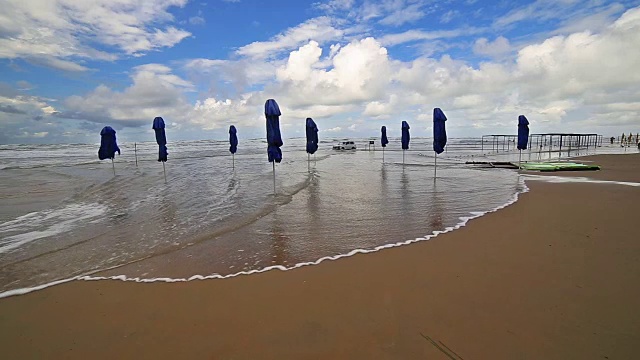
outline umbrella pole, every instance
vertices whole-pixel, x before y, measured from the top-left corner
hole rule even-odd
[[[521,164],[522,150],[519,150],[519,159],[518,168],[520,171],[521,167]]]
[[[276,193],[276,186],[275,169],[275,161],[272,162],[273,170],[273,182],[274,192],[274,196]]]
[[[405,157],[405,151],[403,148],[403,165],[404,167]]]
[[[165,163],[163,160],[162,165],[163,163],[163,169],[165,184],[167,183],[166,174]]]
[[[235,170],[235,155],[236,154],[232,153],[232,169]]]
[[[308,171],[310,171],[310,155],[308,152]],[[315,158],[315,155],[314,156]]]
[[[437,152],[434,152],[434,182],[437,177],[437,154],[438,156]]]
[[[114,177],[116,175],[115,170],[114,160],[112,157],[111,161],[112,159],[112,165]]]
[[[134,147],[135,161],[136,167],[138,167],[137,151],[137,143],[134,143]]]
[[[383,164],[384,162],[384,146],[382,150],[383,154]]]

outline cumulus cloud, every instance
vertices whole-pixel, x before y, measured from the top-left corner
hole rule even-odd
[[[451,125],[463,131],[471,129],[512,129],[515,117],[524,112],[538,125],[537,131],[551,130],[560,131],[570,122],[572,132],[581,128],[591,131],[596,118],[609,119],[616,117],[615,123],[628,123],[638,111],[639,97],[634,88],[640,79],[635,67],[640,61],[640,9],[631,9],[599,33],[579,32],[564,36],[556,36],[523,46],[508,60],[482,62],[476,65],[445,55],[439,58],[422,56],[407,62],[391,59],[379,40],[368,38],[353,41],[345,45],[333,44],[324,50],[318,42],[311,41],[290,52],[286,60],[276,67],[275,73],[264,89],[227,100],[213,97],[198,103],[198,112],[204,114],[201,121],[220,122],[237,119],[247,125],[262,126],[261,106],[266,98],[275,97],[283,110],[282,122],[286,123],[309,117],[341,119],[342,123],[352,116],[373,121],[402,116],[429,124],[433,107],[442,107],[453,120]],[[486,39],[477,41],[475,47],[476,52],[496,57],[512,49],[506,38],[498,37],[492,41]],[[224,62],[211,61],[210,67],[223,66]],[[344,132],[349,126],[332,126]],[[425,34],[407,34],[419,38]],[[198,59],[203,67],[208,62]],[[366,129],[363,123],[357,130]],[[208,128],[219,126],[211,123]],[[395,42],[386,38],[387,43]]]
[[[362,101],[371,100],[381,97],[390,78],[391,66],[386,50],[374,38],[368,38],[352,42],[339,49],[331,61],[332,67],[328,69],[314,67],[319,62],[322,51],[317,42],[313,41],[290,54],[287,64],[277,70],[276,76],[279,83],[274,90],[285,95],[293,106],[317,104],[328,105],[343,105]]]
[[[530,114],[535,121],[559,126],[560,122],[571,117],[572,112],[591,105],[598,99],[605,104],[613,98],[602,94],[618,94],[612,96],[627,96],[640,79],[640,75],[635,69],[640,60],[640,7],[626,12],[616,21],[600,33],[580,32],[565,36],[557,36],[523,47],[513,63],[500,63],[484,62],[475,68],[464,62],[445,56],[440,59],[420,58],[403,65],[396,78],[401,84],[397,91],[419,94],[416,100],[461,111],[466,120],[479,123],[492,121],[492,125],[508,124],[520,112]],[[631,107],[640,100],[636,94],[629,101]]]
[[[174,26],[163,27],[162,24],[173,22],[173,17],[167,10],[172,7],[183,7],[188,0],[162,0],[151,2],[132,0],[111,1],[107,0],[83,1],[61,0],[5,0],[0,15],[0,58],[23,58],[35,63],[68,71],[87,71],[85,66],[77,64],[73,59],[80,58],[103,60],[114,60],[119,55],[99,50],[92,45],[97,43],[103,46],[112,47],[118,52],[134,55],[164,47],[171,47],[191,34]]]
[[[398,111],[397,107],[398,105],[398,96],[395,94],[391,94],[387,102],[374,101],[367,103],[363,112],[363,115],[368,116],[375,118],[389,118],[387,117],[395,112],[393,111]]]
[[[51,115],[57,111],[52,105],[53,100],[24,94],[24,91],[18,90],[6,83],[0,82],[0,143],[12,143],[19,142],[23,143],[40,142],[48,142],[60,140],[52,137],[61,135],[62,129],[52,120]]]
[[[191,114],[190,121],[206,130],[210,130],[225,127],[232,122],[237,125],[243,125],[254,126],[261,120],[260,105],[261,100],[259,100],[252,94],[246,94],[238,100],[232,100],[228,99],[222,100],[218,100],[214,98],[208,98],[204,100],[196,102]]]
[[[134,72],[131,77],[132,85],[122,91],[116,91],[104,85],[99,86],[91,92],[83,96],[70,96],[64,102],[65,110],[56,114],[57,118],[78,119],[101,123],[111,123],[123,126],[139,126],[148,122],[156,116],[166,116],[170,118],[184,119],[185,115],[192,109],[184,97],[184,92],[192,90],[193,84],[173,74],[170,68],[164,65],[156,64],[148,64],[134,68]]]
[[[419,122],[413,126],[419,132],[429,126],[433,107],[442,107],[449,117],[451,130],[473,134],[473,129],[514,132],[513,125],[518,114],[526,114],[532,122],[533,131],[603,131],[636,123],[640,112],[640,100],[637,90],[640,74],[635,70],[640,60],[640,7],[627,11],[607,26],[597,31],[580,31],[559,35],[552,35],[527,43],[519,43],[517,51],[505,37],[477,39],[473,46],[474,51],[487,57],[485,61],[472,62],[446,55],[436,57],[423,54],[411,60],[394,59],[384,47],[411,41],[434,41],[486,29],[460,29],[453,32],[427,32],[416,30],[374,38],[360,38],[345,42],[344,34],[327,36],[325,31],[309,32],[310,38],[297,33],[307,22],[286,31],[265,43],[254,43],[242,48],[245,52],[231,59],[190,59],[180,64],[188,76],[178,76],[168,65],[148,64],[133,68],[130,86],[121,91],[102,85],[82,96],[72,96],[55,106],[45,99],[30,99],[30,106],[20,107],[16,102],[24,92],[0,85],[0,94],[11,101],[0,102],[0,114],[26,117],[61,118],[131,126],[146,124],[154,117],[160,115],[177,124],[207,130],[226,128],[231,123],[262,131],[264,126],[263,103],[268,98],[275,98],[282,108],[282,125],[293,126],[307,117],[327,119],[327,132],[348,132],[364,135],[377,130],[382,122],[400,117]],[[206,94],[199,93],[198,101],[190,101],[202,79],[215,82]],[[51,137],[53,129],[34,127],[26,131],[30,134],[48,132]],[[226,93],[215,87],[226,84],[237,86],[234,92]]]
[[[294,49],[310,40],[318,42],[324,42],[341,38],[344,32],[334,26],[332,18],[323,16],[311,19],[297,26],[290,28],[268,41],[260,41],[254,42],[239,48],[236,52],[238,55],[259,58],[267,58],[276,55],[282,51]]]
[[[504,38],[506,37],[499,36],[492,42],[485,38],[481,38],[477,39],[473,47],[473,50],[475,54],[491,57],[499,57],[508,53],[511,51],[511,46],[508,39]]]
[[[200,82],[206,82],[209,87],[217,92],[221,91],[230,84],[236,94],[247,90],[250,87],[263,84],[271,80],[275,77],[276,69],[284,62],[279,60],[270,60],[251,58],[245,58],[234,60],[211,59],[199,58],[187,60],[184,64],[184,68],[189,74],[193,81]]]

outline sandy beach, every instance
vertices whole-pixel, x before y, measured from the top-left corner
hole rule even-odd
[[[299,268],[291,271],[275,271],[221,280],[142,284],[118,281],[76,281],[19,296],[0,299],[0,345],[5,359],[73,358],[78,359],[290,359],[630,359],[640,357],[640,244],[637,224],[640,195],[640,187],[611,183],[552,183],[527,180],[530,190],[511,206],[469,222],[464,228],[437,237],[433,240]],[[589,177],[598,180],[640,182],[640,154],[595,156],[581,159],[601,165],[601,172],[562,173],[552,175]]]

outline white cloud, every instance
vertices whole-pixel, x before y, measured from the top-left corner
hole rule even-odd
[[[453,37],[482,29],[460,29],[455,32],[426,32],[417,30],[375,38],[356,39],[344,44],[344,36],[337,36],[338,41],[317,41],[293,34],[307,22],[291,29],[274,38],[270,45],[250,51],[235,59],[192,59],[184,62],[183,67],[189,76],[179,76],[164,64],[146,64],[132,69],[131,85],[122,91],[102,85],[86,95],[67,98],[63,106],[41,99],[40,107],[20,107],[12,102],[0,103],[4,118],[21,111],[38,116],[62,117],[131,126],[146,124],[158,114],[180,126],[201,129],[223,129],[232,123],[247,128],[264,130],[263,103],[268,98],[275,98],[281,106],[283,126],[296,126],[307,117],[323,119],[329,133],[348,132],[355,135],[377,130],[382,119],[401,118],[417,122],[414,127],[418,133],[429,126],[433,107],[441,107],[447,114],[454,137],[457,131],[472,135],[474,131],[511,131],[518,114],[526,114],[532,122],[532,131],[597,131],[638,124],[640,98],[636,88],[640,78],[637,66],[640,61],[640,7],[626,12],[611,24],[597,31],[582,31],[519,44],[516,52],[506,38],[478,39],[474,45],[475,52],[500,59],[473,63],[446,55],[435,57],[422,55],[410,61],[393,60],[384,46],[411,41]],[[203,81],[212,83],[207,94],[201,94],[197,102],[187,100]],[[30,134],[53,131],[35,126],[24,130]],[[235,93],[225,93],[218,86],[237,86]],[[4,97],[15,100],[20,93],[15,92]],[[274,56],[289,50],[287,57]],[[500,57],[505,52],[513,56]]]
[[[574,14],[566,20],[563,23],[560,28],[553,31],[552,34],[568,34],[588,30],[592,32],[598,32],[605,28],[616,20],[616,18],[626,9],[623,5],[618,3],[614,3],[597,10]]]
[[[190,17],[189,20],[188,20],[191,25],[202,25],[206,23],[205,19],[201,16],[193,16],[195,17]]]
[[[387,102],[374,101],[367,103],[364,110],[363,115],[372,117],[377,118],[386,118],[390,115],[394,113],[394,111],[398,111],[398,96],[395,94],[391,94]]]
[[[483,32],[486,29],[470,27],[463,27],[458,29],[450,30],[426,31],[420,30],[410,30],[400,33],[383,35],[379,40],[380,43],[385,46],[392,46],[408,42],[423,40],[428,40],[445,39],[471,35]]]
[[[506,37],[499,36],[492,42],[485,38],[481,38],[477,39],[473,47],[473,50],[475,54],[487,56],[492,57],[499,57],[508,53],[511,51],[511,46],[508,39],[504,38]]]
[[[565,23],[560,30],[561,33],[573,32],[587,30],[596,31],[601,29],[612,22],[614,15],[617,15],[624,10],[624,6],[618,3],[608,4],[602,1],[561,0],[563,1],[549,0],[536,0],[534,2],[518,7],[495,19],[494,26],[498,28],[511,27],[520,22],[532,21],[541,24],[550,20],[560,20]]]
[[[346,105],[315,105],[305,105],[297,107],[288,107],[283,106],[282,108],[284,112],[283,119],[284,122],[295,121],[309,117],[316,119],[326,118],[347,113],[352,111],[356,111],[358,107],[350,104]],[[286,96],[280,98],[283,104],[287,103],[287,99]]]
[[[251,58],[245,58],[237,60],[205,59],[201,58],[186,61],[184,68],[186,69],[192,79],[200,83],[206,83],[212,92],[219,92],[225,90],[224,88],[231,86],[236,93],[240,93],[247,90],[250,87],[263,84],[274,79],[276,70],[283,62],[279,60],[271,60]]]
[[[399,26],[408,23],[414,22],[435,11],[436,5],[426,9],[425,8],[429,1],[417,0],[383,0],[378,2],[370,1],[366,1],[356,10],[357,14],[350,14],[361,22],[377,19],[379,24],[391,26]]]
[[[512,58],[473,65],[446,55],[438,59],[425,56],[406,62],[390,59],[386,49],[373,38],[358,40],[343,46],[330,46],[326,58],[319,43],[311,41],[291,52],[285,62],[278,67],[273,78],[262,91],[245,94],[252,100],[210,100],[209,112],[204,118],[221,122],[237,119],[247,125],[262,126],[261,106],[266,98],[275,97],[283,110],[282,123],[294,123],[306,117],[333,119],[328,131],[349,131],[350,117],[359,115],[367,119],[388,119],[400,116],[429,124],[433,107],[442,107],[452,120],[452,128],[472,134],[473,129],[496,129],[509,132],[518,114],[527,114],[538,131],[566,131],[569,122],[572,131],[592,131],[597,118],[606,119],[610,123],[629,124],[640,103],[635,86],[640,80],[635,64],[640,63],[640,9],[632,9],[599,33],[580,32],[565,36],[557,36],[524,46]],[[476,52],[497,56],[510,50],[508,39],[499,37],[493,41],[484,40],[476,43]],[[364,122],[356,127],[356,132],[369,131]],[[407,36],[424,37],[424,33],[418,32]],[[220,66],[219,61],[213,61],[211,66]],[[587,116],[576,114],[588,110]]]
[[[1,86],[0,91],[0,112],[12,114],[26,114],[33,117],[40,115],[47,115],[56,111],[51,105],[52,100],[43,98],[36,96],[24,95],[21,91],[17,91],[7,84],[0,83]],[[3,121],[9,121],[9,119],[5,119]]]
[[[92,45],[96,43],[114,48],[119,52],[135,55],[160,48],[173,46],[189,35],[186,31],[171,26],[162,28],[162,24],[173,21],[173,17],[167,10],[172,7],[183,7],[188,0],[160,0],[152,2],[133,0],[121,0],[117,1],[105,0],[82,1],[62,0],[4,0],[0,17],[0,58],[24,58],[37,63],[69,71],[83,71],[87,68],[72,62],[74,58],[85,58],[101,60],[114,60],[118,55],[95,49]]]
[[[69,72],[84,72],[90,69],[75,62],[64,60],[57,58],[43,55],[38,57],[32,57],[28,58],[29,62],[34,64],[46,66],[56,69]]]
[[[271,41],[257,41],[239,48],[236,52],[238,55],[250,57],[265,58],[275,55],[282,51],[294,49],[310,40],[316,41],[320,43],[341,38],[344,34],[343,30],[337,29],[333,24],[333,20],[328,17],[317,17],[291,28],[276,36]]]
[[[406,23],[412,23],[422,18],[427,14],[421,10],[423,4],[412,4],[402,8],[394,9],[392,13],[386,16],[378,22],[384,25],[389,25],[398,26],[402,25]]]
[[[353,0],[330,0],[330,1],[323,3],[322,2],[314,3],[314,7],[320,10],[332,12],[351,9],[354,5],[355,1]]]
[[[52,138],[56,136],[62,131],[60,126],[53,122],[43,120],[51,118],[48,116],[55,113],[56,109],[52,106],[53,100],[35,96],[25,95],[22,89],[15,89],[8,84],[0,82],[0,143],[13,143],[46,142],[57,141]],[[28,85],[26,82],[20,81],[17,83],[26,83],[21,85]]]
[[[633,89],[640,80],[635,64],[640,63],[640,7],[628,11],[606,29],[597,34],[586,32],[575,33],[568,36],[557,36],[522,48],[513,63],[498,63],[486,62],[475,68],[446,56],[439,60],[420,58],[404,65],[397,74],[397,80],[402,84],[395,90],[400,94],[420,94],[411,102],[432,104],[447,109],[460,110],[466,121],[494,126],[511,123],[518,113],[529,113],[533,121],[559,130],[563,121],[571,121],[576,124],[588,125],[572,116],[573,112],[594,104],[592,99],[596,99],[606,107],[609,101],[622,96],[628,97],[630,105],[640,101],[637,92],[633,95]],[[590,110],[610,112],[600,104]]]
[[[515,9],[500,17],[495,20],[494,24],[499,27],[503,27],[525,20],[532,19],[536,19],[536,21],[544,20],[555,17],[560,15],[562,9],[578,1],[578,0],[557,1],[549,0],[537,0],[532,3]]]
[[[328,70],[316,68],[315,64],[319,63],[322,51],[318,43],[313,41],[290,54],[287,64],[277,70],[277,79],[280,83],[271,90],[284,94],[293,106],[300,106],[316,104],[329,105],[342,105],[379,98],[383,95],[390,78],[391,66],[386,50],[374,38],[368,38],[352,42],[341,48],[331,60],[332,68]]]
[[[231,124],[254,126],[262,119],[260,111],[260,101],[255,98],[253,94],[247,94],[238,100],[232,100],[228,99],[222,100],[218,100],[214,98],[208,98],[202,101],[197,101],[191,114],[190,121],[194,124],[201,126],[202,129],[209,130],[227,126]]]
[[[445,24],[451,22],[452,20],[460,15],[459,11],[455,10],[449,10],[440,17],[440,22]]]
[[[171,73],[171,69],[166,66],[158,64],[147,64],[135,68],[132,77],[132,85],[122,91],[115,91],[104,85],[100,85],[96,89],[84,96],[70,96],[64,102],[65,110],[55,116],[62,118],[69,118],[104,123],[115,123],[125,126],[138,126],[147,122],[158,116],[184,120],[186,115],[191,109],[184,96],[184,92],[192,90],[192,84]]]

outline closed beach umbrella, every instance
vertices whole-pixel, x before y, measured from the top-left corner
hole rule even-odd
[[[383,150],[383,163],[384,161],[384,149],[387,145],[389,143],[386,132],[386,126],[382,126],[381,129],[381,143]]]
[[[518,131],[517,148],[519,151],[519,164],[518,168],[520,169],[521,158],[521,154],[522,150],[526,150],[527,149],[529,134],[529,122],[524,115],[519,115],[518,120]]]
[[[281,113],[278,105],[274,99],[268,99],[265,103],[266,131],[267,129],[268,157],[268,161],[272,163],[273,167],[274,194],[275,192],[275,163],[280,163],[282,159],[282,153],[280,148],[283,144],[279,126],[279,117]]]
[[[522,150],[526,150],[527,148],[529,136],[529,126],[528,128],[529,123],[528,119],[523,115],[518,116],[518,136],[517,149]]]
[[[166,145],[167,144],[165,132],[165,125],[164,121],[162,117],[154,118],[152,127],[155,132],[156,141],[159,146],[159,154],[158,161],[163,163],[163,171],[166,184],[166,174],[165,163],[168,158],[168,153]]]
[[[405,150],[409,149],[410,135],[409,131],[410,127],[408,123],[406,121],[402,121],[402,123],[401,128],[402,126],[401,140],[403,152],[403,165],[404,163],[404,154]]]
[[[310,154],[314,154],[318,148],[318,134],[317,136],[318,130],[317,126],[312,118],[307,118],[305,127],[307,144],[306,142],[306,151],[308,154],[308,170],[310,170]],[[315,160],[315,154],[314,157]]]
[[[100,132],[101,138],[101,144],[98,152],[98,156],[100,160],[108,159],[112,159],[112,167],[115,176],[115,167],[113,161],[116,151],[120,156],[120,150],[117,144],[116,137],[116,131],[109,126],[105,126]]]
[[[238,144],[237,131],[234,125],[231,125],[229,129],[229,136],[230,146],[229,151],[231,152],[232,156],[232,165],[234,169],[235,167],[234,154],[236,153]]]
[[[406,121],[402,121],[402,135],[401,139],[402,145],[402,149],[405,150],[409,149],[410,135],[409,131],[410,127],[408,123]]]
[[[447,120],[446,116],[440,108],[434,108],[433,115],[433,148],[435,153],[434,160],[434,180],[437,173],[437,155],[443,152],[445,148],[447,142],[446,127],[445,123]]]
[[[318,147],[318,129],[316,124],[312,118],[306,118],[306,138],[307,142],[306,147],[306,152],[309,154],[313,154],[317,151]]]

